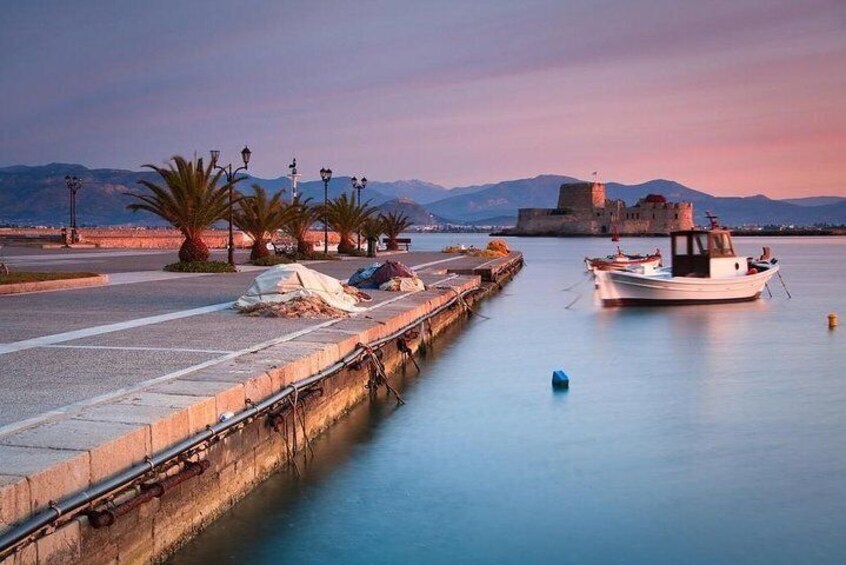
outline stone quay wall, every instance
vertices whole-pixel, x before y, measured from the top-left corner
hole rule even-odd
[[[177,229],[105,228],[80,228],[78,231],[80,244],[103,248],[126,249],[178,249],[185,239]],[[62,242],[62,233],[60,229],[46,228],[0,228],[0,239],[26,245],[57,244]],[[225,249],[228,241],[228,229],[213,229],[203,232],[203,239],[210,249]],[[235,230],[234,239],[236,248],[249,248],[254,241],[240,230]],[[315,245],[323,243],[323,232],[319,230],[311,230],[307,238]],[[337,245],[339,238],[335,232],[329,231],[329,245]]]
[[[321,382],[319,394],[309,394],[300,400],[295,414],[281,414],[287,434],[267,416],[260,416],[190,456],[189,461],[209,466],[200,474],[168,489],[160,496],[133,507],[108,526],[95,528],[87,514],[72,514],[60,520],[54,528],[0,558],[0,565],[57,564],[151,563],[161,561],[255,488],[258,483],[289,465],[291,450],[304,451],[304,437],[315,437],[371,393],[366,387],[371,375],[367,365],[350,365]],[[328,328],[252,354],[248,360],[237,359],[196,376],[201,393],[180,412],[169,412],[167,419],[138,420],[149,424],[130,433],[128,424],[110,424],[127,428],[126,434],[59,466],[14,484],[0,480],[0,530],[48,506],[49,502],[86,488],[84,477],[101,480],[145,459],[143,453],[155,453],[217,421],[217,415],[229,411],[238,412],[296,381],[332,365],[355,349],[358,343],[371,343],[413,325],[420,328],[416,320],[448,304],[457,294],[477,289],[466,297],[469,304],[495,292],[522,267],[522,255],[511,254],[499,280],[482,285],[479,276],[461,276],[440,284],[438,288],[404,296],[401,300],[373,311],[372,320],[342,319]],[[457,301],[427,320],[418,338],[408,343],[413,355],[469,312]],[[77,426],[104,426],[104,421],[117,422],[144,415],[130,398],[117,414],[101,410],[89,421],[75,421]],[[393,340],[382,347],[382,361],[389,373],[394,373],[409,361]],[[116,508],[142,491],[125,491],[111,501],[101,500],[93,508]],[[150,411],[168,395],[154,392],[139,395]],[[185,469],[188,461],[157,473],[157,481],[173,478]],[[245,381],[237,385],[231,382],[233,373],[244,374]],[[300,442],[294,446],[292,432],[296,424]]]

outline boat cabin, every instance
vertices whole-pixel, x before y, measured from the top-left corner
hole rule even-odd
[[[672,277],[726,278],[745,275],[748,269],[747,260],[743,258],[738,258],[734,250],[732,239],[729,231],[721,228],[713,228],[709,230],[688,230],[671,233],[672,261]]]

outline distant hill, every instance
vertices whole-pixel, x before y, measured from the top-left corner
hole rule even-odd
[[[841,202],[846,202],[846,197],[832,196],[819,196],[815,197],[795,198],[787,199],[783,199],[780,201],[800,206],[822,206],[843,203]]]
[[[140,178],[157,179],[157,175],[149,172],[114,169],[91,169],[75,164],[53,163],[41,166],[13,166],[0,169],[0,223],[59,226],[68,224],[68,193],[64,180],[65,175],[75,175],[83,179],[83,187],[78,194],[78,217],[81,225],[164,225],[162,220],[146,212],[131,213],[125,207],[132,201],[124,193],[141,189],[136,183]],[[362,199],[374,206],[400,207],[413,214],[417,223],[461,223],[479,225],[507,225],[515,223],[518,209],[530,207],[551,208],[556,206],[560,184],[578,179],[561,175],[541,175],[537,177],[450,189],[420,180],[385,182],[372,180],[362,192]],[[650,193],[662,194],[672,201],[693,201],[697,223],[704,226],[706,209],[716,213],[725,225],[764,224],[809,226],[822,223],[846,225],[846,197],[828,196],[775,200],[762,195],[750,197],[716,197],[669,180],[657,179],[631,186],[612,182],[607,184],[608,198],[622,199],[630,205]],[[284,177],[269,179],[249,177],[238,186],[248,192],[251,184],[258,183],[272,193],[283,190],[290,199],[290,180]],[[318,180],[299,183],[299,191],[317,203],[323,200],[323,183]],[[349,176],[338,176],[329,183],[329,199],[353,191]]]
[[[454,189],[462,192],[458,195],[448,197],[428,205],[427,209],[438,215],[462,221],[471,222],[505,216],[516,218],[518,209],[528,207],[554,207],[558,199],[558,189],[563,182],[576,182],[575,178],[555,175],[542,175],[529,179],[511,180],[489,185]]]
[[[680,201],[696,203],[708,201],[714,197],[706,193],[689,188],[675,181],[660,179],[656,179],[644,183],[633,185],[628,185],[612,182],[606,183],[606,193],[608,199],[621,199],[631,206],[640,199],[650,194],[660,194],[666,197],[669,201],[680,202]]]
[[[707,225],[706,212],[710,211],[719,217],[723,224],[733,226],[748,224],[767,225],[811,225],[819,223],[840,224],[846,223],[846,198],[833,197],[831,203],[798,205],[785,200],[774,200],[762,195],[747,197],[717,197],[684,186],[676,182],[662,179],[657,179],[636,185],[624,185],[616,183],[608,183],[607,188],[608,197],[614,199],[623,199],[629,206],[648,194],[661,194],[671,201],[685,201],[694,203],[695,222],[699,225]],[[795,199],[806,201],[812,199]],[[832,197],[821,197],[827,199]]]
[[[450,195],[451,191],[442,186],[436,184],[414,179],[416,180],[402,180],[390,182],[370,181],[362,192],[362,199],[367,200],[366,196],[371,190],[390,199],[410,199],[417,203],[424,205],[444,198]]]
[[[143,178],[154,179],[156,174],[112,169],[88,169],[79,165],[54,163],[45,166],[31,167],[17,166],[0,169],[0,222],[8,223],[56,225],[68,224],[69,197],[64,178],[67,175],[80,177],[84,185],[77,195],[78,222],[82,225],[118,225],[134,223],[144,225],[164,225],[163,221],[150,214],[134,214],[125,208],[131,201],[124,193],[140,188],[136,182]]]
[[[427,226],[450,223],[450,220],[436,216],[421,205],[408,198],[398,198],[383,203],[378,206],[379,211],[383,213],[403,213],[417,226]]]
[[[369,181],[366,186],[361,192],[362,201],[376,205],[398,198],[410,199],[421,204],[426,204],[443,198],[451,194],[447,189],[439,185],[418,180],[402,180],[390,182]],[[248,186],[253,183],[259,184],[268,190],[275,191],[283,189],[290,198],[290,179],[283,177],[272,179],[263,179],[252,177],[248,181],[243,181],[241,185]],[[298,182],[298,192],[305,197],[311,197],[314,201],[322,200],[324,187],[321,180]],[[352,185],[350,176],[340,176],[332,178],[329,184],[329,199],[334,198],[345,192],[352,193]]]

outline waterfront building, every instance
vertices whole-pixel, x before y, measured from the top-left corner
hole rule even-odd
[[[519,209],[517,226],[506,233],[513,235],[596,235],[616,233],[627,235],[667,234],[673,231],[693,229],[693,204],[686,202],[672,203],[661,195],[652,194],[640,199],[634,206],[627,206],[623,200],[610,200],[606,198],[606,184],[594,182],[563,183],[560,188],[557,208],[525,208]]]

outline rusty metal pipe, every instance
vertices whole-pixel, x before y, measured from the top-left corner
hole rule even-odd
[[[182,471],[157,482],[142,485],[140,494],[125,502],[112,507],[99,510],[92,510],[86,513],[92,526],[96,529],[112,525],[117,518],[129,512],[154,498],[160,498],[169,490],[181,483],[204,473],[210,467],[210,463],[207,459],[196,462],[187,462]]]

